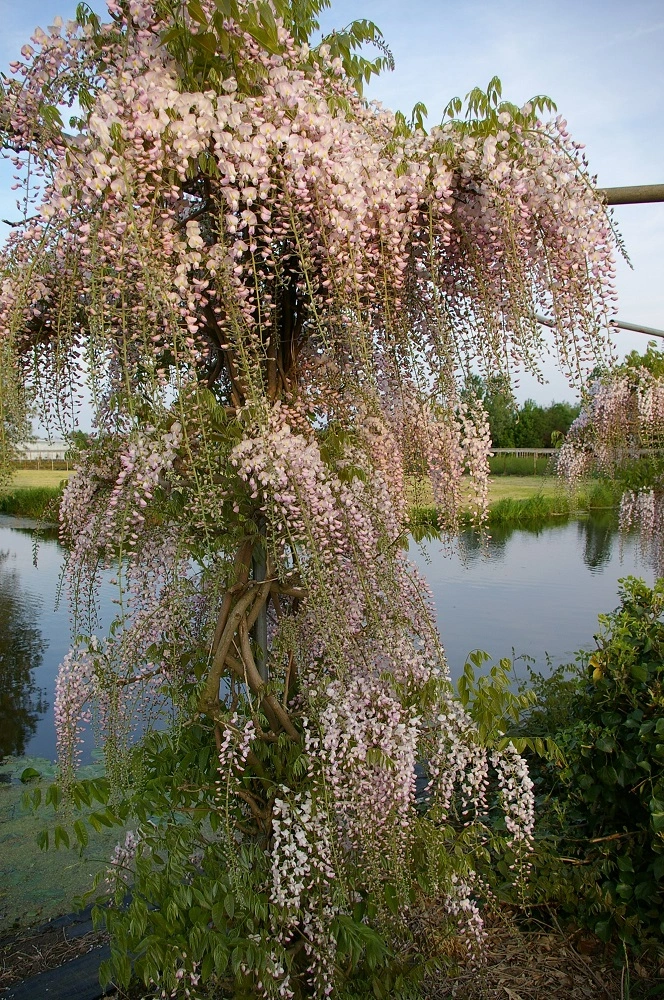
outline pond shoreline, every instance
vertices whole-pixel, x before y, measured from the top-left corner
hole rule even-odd
[[[617,508],[620,499],[615,486],[606,480],[591,481],[572,491],[566,489],[562,481],[550,476],[504,476],[493,477],[490,481],[489,505],[486,523],[519,523],[541,519],[578,516],[602,509]],[[64,478],[60,486],[46,485],[10,486],[0,493],[0,514],[18,518],[25,518],[50,526],[57,524],[59,504]],[[411,524],[438,528],[438,512],[434,505],[426,501],[431,495],[429,483],[413,482],[409,491],[412,505],[409,512]],[[467,509],[461,516],[461,527],[472,527],[475,520]]]

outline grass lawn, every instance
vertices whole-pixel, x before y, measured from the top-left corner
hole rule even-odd
[[[490,504],[494,504],[500,500],[507,498],[517,500],[525,499],[538,494],[549,497],[555,496],[565,489],[556,476],[498,476],[490,481],[489,498]],[[60,470],[45,470],[23,469],[15,472],[10,482],[2,488],[6,493],[19,489],[36,489],[44,487],[56,488],[71,475],[72,471]],[[418,506],[429,506],[433,503],[430,486],[426,480],[412,478],[408,484],[411,502]]]
[[[1,488],[6,492],[10,492],[17,489],[29,489],[47,487],[51,488],[59,486],[62,481],[67,479],[73,472],[64,470],[52,470],[20,469],[15,471],[9,483]]]
[[[562,482],[555,476],[500,476],[490,480],[489,501],[492,504],[504,498],[515,499],[524,499],[540,493],[545,496],[554,496],[564,489]]]
[[[490,480],[489,495],[489,503],[494,504],[505,498],[516,500],[526,499],[538,494],[549,497],[555,496],[565,488],[556,476],[532,476],[499,476]],[[427,480],[413,477],[406,483],[410,500],[415,506],[426,507],[432,506],[433,501],[430,484]]]

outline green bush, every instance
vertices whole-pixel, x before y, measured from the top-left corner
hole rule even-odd
[[[664,621],[664,578],[652,589],[639,579],[621,580],[619,609],[600,618],[595,653],[581,655],[575,667],[559,668],[551,677],[534,679],[539,702],[520,725],[531,735],[552,738],[564,756],[564,763],[533,757],[530,763],[540,808],[540,822],[531,892],[534,901],[558,902],[605,940],[615,937],[638,949],[660,941],[664,932]]]

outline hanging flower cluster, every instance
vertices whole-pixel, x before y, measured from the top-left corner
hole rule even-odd
[[[295,794],[287,799],[274,798],[273,847],[271,859],[272,882],[270,895],[273,906],[275,939],[286,945],[296,933],[303,936],[308,962],[306,970],[316,996],[329,995],[334,978],[335,944],[332,921],[338,910],[333,897],[337,894],[334,887],[337,876],[327,825],[327,818],[309,792]],[[285,969],[280,976],[275,968],[272,973],[278,985],[278,996],[293,997]]]
[[[641,557],[652,566],[657,577],[664,576],[664,490],[659,482],[656,489],[626,490],[621,497],[620,512],[620,529],[624,534],[633,529],[638,530]]]
[[[620,523],[622,531],[638,528],[642,553],[660,576],[664,568],[664,526],[663,513],[664,483],[662,477],[661,457],[664,446],[664,384],[660,372],[659,354],[651,349],[642,357],[635,355],[613,373],[594,380],[590,385],[586,401],[559,452],[557,466],[559,474],[572,483],[593,470],[619,480],[634,469],[642,485],[635,489],[629,479],[621,498]]]
[[[132,726],[169,695],[214,749],[218,772],[185,815],[208,806],[217,836],[200,835],[194,882],[221,856],[235,883],[228,921],[255,899],[237,968],[263,996],[330,995],[342,975],[337,957],[358,906],[357,933],[373,920],[394,948],[407,939],[421,843],[436,844],[440,825],[465,837],[484,821],[494,767],[513,845],[527,845],[532,827],[532,788],[513,748],[490,758],[452,694],[427,588],[404,554],[411,481],[429,479],[444,525],[453,530],[466,492],[480,521],[486,504],[489,439],[486,415],[460,392],[467,372],[537,371],[543,344],[536,313],[551,311],[558,357],[571,378],[601,355],[614,298],[611,228],[562,119],[544,125],[533,111],[500,114],[494,131],[462,129],[453,121],[426,132],[363,100],[330,44],[309,48],[286,0],[172,3],[110,0],[108,25],[88,16],[38,32],[2,84],[0,124],[16,170],[22,218],[2,254],[0,341],[18,391],[3,390],[3,418],[19,426],[23,402],[32,397],[43,420],[72,430],[86,394],[94,416],[94,440],[65,491],[61,511],[62,539],[69,547],[68,584],[79,641],[62,665],[56,701],[62,774],[71,782],[83,723],[90,719],[107,739],[108,761],[125,760]],[[482,938],[472,863],[439,877],[436,891],[452,920],[465,919],[468,941]],[[116,574],[119,611],[109,638],[99,638],[93,602],[105,570]],[[190,973],[189,986],[212,974],[195,927],[176,967]],[[422,818],[415,800],[416,771],[428,767],[430,804]],[[78,109],[67,132],[60,122],[64,106]],[[659,401],[643,399],[644,412],[659,412]],[[169,983],[165,966],[153,980]]]

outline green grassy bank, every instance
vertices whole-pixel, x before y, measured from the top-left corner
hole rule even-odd
[[[592,482],[573,492],[564,489],[556,476],[531,475],[500,475],[491,481],[489,489],[489,523],[517,523],[563,517],[598,509],[617,506],[618,498],[617,489],[606,480]],[[59,499],[67,474],[57,470],[18,470],[0,493],[0,513],[20,517],[57,521]],[[409,484],[412,524],[436,526],[437,518],[429,482],[413,479]]]
[[[614,484],[604,480],[594,482],[574,491],[566,491],[555,478],[532,477],[509,477],[490,483],[488,525],[510,524],[514,525],[549,521],[616,507],[619,499],[619,494]],[[438,519],[435,505],[415,503],[411,511],[411,524],[416,525],[438,527]],[[471,526],[472,516],[468,513],[462,517],[462,525]]]
[[[71,473],[64,470],[50,470],[20,469],[15,471],[9,482],[4,483],[0,490],[0,513],[20,517],[56,522],[58,518],[58,506],[63,486]]]
[[[55,522],[58,518],[58,509],[61,492],[61,488],[44,486],[14,490],[0,494],[0,513],[14,516]]]

